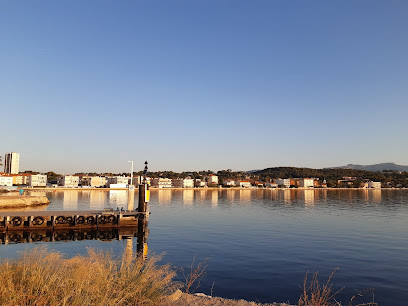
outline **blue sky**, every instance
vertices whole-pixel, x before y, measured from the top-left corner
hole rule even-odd
[[[183,0],[141,1],[21,1],[0,1],[0,109],[2,132],[0,136],[0,155],[12,151],[21,153],[21,170],[55,171],[68,173],[80,171],[129,171],[128,160],[135,160],[135,170],[142,170],[144,160],[149,160],[151,170],[248,170],[273,166],[326,167],[354,163],[367,164],[390,161],[408,165],[408,145],[406,138],[408,123],[408,2],[364,0],[340,1]]]

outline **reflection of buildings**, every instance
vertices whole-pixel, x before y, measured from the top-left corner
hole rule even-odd
[[[207,190],[205,189],[197,191],[199,193],[198,197],[199,196],[200,201],[205,201],[206,199]]]
[[[249,202],[251,199],[251,190],[239,190],[240,197],[240,201],[244,201]]]
[[[212,206],[217,206],[218,204],[218,196],[219,198],[218,190],[212,190],[211,195],[211,202]]]
[[[306,207],[310,207],[314,206],[315,197],[315,193],[314,190],[303,190],[304,194],[304,198],[305,204]]]
[[[183,190],[183,204],[186,205],[192,205],[194,201],[194,190]]]
[[[89,193],[89,198],[90,208],[95,209],[103,209],[105,204],[107,201],[107,193],[106,191],[90,190]]]
[[[231,202],[234,202],[236,195],[237,190],[232,189],[228,189],[227,192],[227,200]]]
[[[289,204],[291,201],[291,191],[289,190],[280,190],[283,194],[283,200],[285,204]]]
[[[380,203],[382,201],[382,197],[381,190],[379,189],[375,189],[377,190],[370,190],[371,194],[372,194],[372,198],[373,202],[378,203]]]
[[[64,191],[63,194],[63,205],[64,209],[69,210],[74,209],[74,210],[78,208],[78,191]]]
[[[172,190],[169,190],[161,189],[157,191],[158,193],[158,204],[170,204],[172,197]]]
[[[109,203],[114,205],[119,206],[127,205],[128,199],[128,195],[126,190],[110,190],[109,193]]]

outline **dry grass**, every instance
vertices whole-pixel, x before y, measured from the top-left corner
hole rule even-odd
[[[299,299],[298,306],[341,306],[342,304],[335,299],[336,295],[344,289],[342,288],[336,291],[333,291],[331,281],[338,268],[336,268],[331,274],[328,279],[323,285],[319,284],[318,277],[318,272],[314,273],[310,281],[308,283],[308,272],[304,279],[303,290],[302,294]],[[364,292],[360,292],[356,295],[355,295],[350,299],[349,306],[355,305],[356,306],[375,306],[379,305],[374,301],[374,296],[372,296],[372,302],[367,302],[357,303],[357,299],[365,298],[365,294],[372,292],[369,289]]]
[[[132,257],[125,256],[121,259],[115,259],[107,253],[89,250],[87,256],[77,256],[66,260],[60,253],[47,251],[43,246],[23,253],[20,258],[13,260],[6,260],[0,264],[0,305],[148,305],[156,305],[164,301],[167,295],[173,292],[176,285],[172,282],[175,272],[167,265],[157,266],[157,262],[160,258],[156,256],[146,261]]]
[[[204,262],[199,262],[196,266],[195,261],[195,257],[194,257],[191,264],[189,268],[188,274],[185,273],[184,269],[181,270],[185,280],[184,286],[184,290],[187,294],[189,293],[193,293],[200,287],[202,278],[205,274],[205,271],[207,267],[207,259],[204,260]]]

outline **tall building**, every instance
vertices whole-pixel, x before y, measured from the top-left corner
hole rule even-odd
[[[4,172],[8,174],[18,174],[19,172],[19,157],[20,157],[19,153],[13,152],[9,153],[8,152],[5,156],[4,165]]]

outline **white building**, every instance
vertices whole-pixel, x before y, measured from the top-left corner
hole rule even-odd
[[[0,186],[13,186],[13,177],[9,176],[0,176]]]
[[[153,187],[160,188],[171,188],[172,186],[172,179],[166,178],[153,178],[151,182],[151,186]]]
[[[278,184],[274,183],[266,183],[266,188],[277,188],[278,186]]]
[[[211,174],[212,175],[204,176],[204,180],[206,181],[208,185],[218,185],[218,176]]]
[[[8,174],[18,174],[19,172],[19,162],[20,154],[15,152],[10,152],[12,153],[8,153],[5,155],[4,168],[4,172]]]
[[[381,188],[381,182],[377,182],[369,181],[368,184],[368,188],[372,188],[379,189]]]
[[[83,176],[85,177],[81,177],[81,185],[84,186],[88,186],[93,188],[97,188],[104,187],[107,185],[107,181],[106,177],[96,176]]]
[[[288,188],[290,187],[290,179],[276,179],[275,182],[277,184],[285,187]]]
[[[112,184],[117,186],[121,186],[125,185],[125,187],[114,187],[117,188],[126,188],[126,185],[128,185],[130,180],[130,177],[124,176],[116,176],[114,177],[108,177],[107,180],[107,184],[106,184],[109,188],[113,188],[111,186]]]
[[[27,185],[31,187],[46,187],[47,183],[47,175],[46,175],[36,174],[38,175],[33,175],[29,176],[27,181]]]
[[[237,187],[246,188],[250,188],[252,186],[250,182],[248,181],[241,180],[237,180],[236,182],[235,180],[235,184]]]
[[[203,180],[199,179],[196,179],[194,185],[195,187],[202,188],[207,187],[207,182]]]
[[[314,179],[310,178],[301,178],[299,181],[299,187],[304,188],[313,188],[314,186]]]
[[[235,187],[236,185],[234,180],[224,180],[223,183],[224,186],[227,187]]]
[[[173,186],[173,187],[178,188],[193,188],[194,186],[194,180],[189,178],[185,178],[187,179],[176,179],[172,180]]]
[[[78,187],[79,183],[79,176],[74,176],[66,175],[64,176],[63,176],[58,179],[58,186],[68,187],[69,188],[73,188]]]

